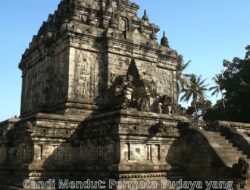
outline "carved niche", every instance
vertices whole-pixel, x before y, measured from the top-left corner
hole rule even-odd
[[[156,86],[154,82],[152,81],[148,81],[144,79],[142,79],[137,68],[135,60],[131,60],[131,62],[128,68],[127,73],[126,75],[120,75],[115,77],[110,81],[114,81],[113,82],[109,90],[108,89],[109,102],[115,103],[120,107],[124,109],[130,108],[135,109],[141,111],[153,111],[152,106],[154,102],[157,98]]]

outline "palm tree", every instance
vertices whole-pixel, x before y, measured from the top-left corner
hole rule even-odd
[[[212,91],[212,94],[210,95],[218,97],[219,94],[221,94],[223,105],[224,110],[225,108],[224,93],[223,94],[220,82],[222,77],[221,75],[215,75],[217,76],[213,77],[214,83],[215,81],[215,86],[209,88],[209,91]]]
[[[185,87],[188,83],[189,77],[188,79],[187,75],[183,74],[183,71],[187,68],[191,61],[190,59],[187,63],[183,63],[183,58],[181,58],[181,59],[177,66],[177,71],[176,75],[177,83],[177,89],[178,97],[182,91],[183,87],[184,89]]]
[[[205,91],[206,93],[207,88],[207,84],[205,84],[206,79],[204,80],[202,80],[201,76],[198,77],[194,74],[190,74],[192,75],[188,75],[189,81],[187,85],[182,91],[184,93],[182,97],[181,96],[181,101],[189,102],[192,98],[192,106],[193,104],[195,109],[196,115],[198,118],[198,111],[197,107],[200,102],[206,98]]]

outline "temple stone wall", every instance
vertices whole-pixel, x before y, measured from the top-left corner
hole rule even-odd
[[[23,187],[23,179],[40,180],[64,178],[71,180],[105,180],[114,179],[128,182],[169,180],[173,181],[189,179],[208,180],[231,179],[233,170],[240,173],[235,178],[239,184],[239,180],[245,181],[249,166],[247,156],[242,151],[249,150],[249,137],[250,125],[237,123],[221,122],[217,124],[235,131],[227,131],[232,141],[232,132],[236,138],[238,148],[245,146],[246,150],[240,151],[218,133],[195,129],[202,126],[197,124],[191,127],[189,119],[182,115],[183,111],[178,103],[176,86],[178,64],[182,61],[180,55],[174,50],[170,48],[165,32],[158,44],[157,33],[160,29],[157,25],[151,23],[146,11],[140,19],[137,15],[138,5],[127,0],[61,0],[55,13],[50,14],[30,43],[28,48],[23,55],[19,67],[22,71],[22,91],[21,114],[20,118],[14,118],[0,123],[0,190],[3,186],[12,187]],[[237,130],[249,136],[236,135]],[[236,166],[237,158],[245,156],[244,160],[240,159]],[[157,186],[156,190],[162,190],[167,188]],[[113,190],[123,189],[118,187]]]
[[[0,147],[0,163],[3,163],[5,161],[6,157],[6,146],[3,144],[1,144]]]
[[[157,39],[158,26],[150,22],[146,11],[141,19],[136,14],[139,6],[129,1],[98,1],[94,0],[91,4],[83,0],[69,1],[64,1],[60,2],[57,11],[48,17],[32,40],[29,47],[25,52],[20,63],[20,67],[23,73],[23,82],[21,114],[25,116],[41,112],[51,112],[59,114],[72,114],[81,113],[86,115],[95,110],[101,105],[108,104],[104,97],[109,89],[113,84],[114,77],[126,75],[130,64],[134,60],[139,72],[140,78],[148,83],[152,82],[156,87],[159,96],[165,95],[172,99],[176,103],[177,98],[177,93],[175,88],[176,68],[180,58],[176,51],[170,48],[166,36],[162,37],[161,44],[158,44]]]
[[[155,75],[158,76],[156,84],[157,84],[157,92],[160,94],[166,94],[174,99],[175,99],[175,95],[174,88],[172,84],[174,84],[174,71],[168,70],[161,68],[158,67],[156,70]]]
[[[40,50],[40,53],[33,53],[34,58],[31,58],[27,64],[30,65],[28,68],[24,68],[23,77],[22,100],[22,105],[21,114],[27,114],[31,112],[36,112],[43,109],[48,109],[55,105],[64,101],[67,99],[67,86],[68,72],[67,74],[68,67],[69,57],[68,59],[69,49],[62,49],[62,47],[53,47],[53,50],[49,49],[45,50]]]
[[[42,25],[23,55],[19,67],[23,74],[21,113],[20,119],[0,123],[0,183],[16,186],[22,186],[23,179],[32,179],[36,180],[57,177],[79,178],[81,176],[86,179],[106,179],[110,178],[134,180],[135,178],[146,179],[157,178],[157,180],[171,176],[173,171],[180,170],[175,159],[178,149],[172,149],[179,141],[178,122],[187,119],[178,115],[176,84],[176,71],[180,58],[177,52],[169,47],[168,38],[164,35],[158,44],[157,35],[160,28],[150,21],[146,11],[141,19],[137,15],[138,5],[127,0],[62,0],[54,13],[49,15],[47,20]],[[12,177],[8,178],[14,171],[18,171]],[[177,108],[173,112],[169,107]]]
[[[130,142],[129,143],[123,142],[121,145],[121,162],[126,163],[145,163],[149,164],[152,163],[162,163],[166,162],[166,159],[170,153],[168,148],[172,145],[171,141],[164,143],[163,143],[159,140],[154,140],[157,142],[141,143],[142,144]]]
[[[120,75],[125,76],[128,74],[128,69],[132,61],[134,61],[139,72],[141,79],[148,81],[152,83],[152,86],[156,85],[156,92],[161,96],[166,95],[170,97],[176,102],[177,100],[176,89],[176,85],[172,85],[176,83],[176,71],[168,68],[161,67],[155,63],[153,62],[143,60],[139,59],[133,59],[131,58],[113,54],[109,54],[109,85],[111,85],[114,81],[116,77]]]
[[[102,64],[102,58],[100,54],[95,53],[87,51],[75,49],[76,48],[71,48],[70,53],[69,79],[69,99],[76,100],[83,102],[94,102],[98,95],[98,90],[100,83],[101,79],[99,73],[100,68]]]

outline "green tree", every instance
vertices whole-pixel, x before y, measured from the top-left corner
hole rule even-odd
[[[225,89],[224,103],[227,109],[222,109],[223,101],[221,100],[218,101],[215,106],[209,110],[206,115],[207,120],[224,120],[244,122],[250,122],[250,46],[246,47],[247,52],[244,59],[235,58],[231,61],[224,60],[223,64],[225,68],[222,74],[222,78],[220,80],[221,89]]]
[[[211,101],[204,98],[200,99],[197,103],[196,101],[196,105],[197,113],[194,106],[194,103],[192,102],[190,107],[188,107],[188,109],[186,111],[187,114],[196,118],[197,119],[201,119],[205,120],[207,119],[203,117],[207,114],[207,110],[210,110],[212,107],[212,103]]]
[[[218,97],[219,93],[221,96],[223,104],[223,108],[225,109],[225,105],[224,96],[223,89],[221,87],[221,81],[223,76],[221,75],[215,75],[217,76],[213,77],[213,81],[215,82],[215,86],[209,88],[209,91],[212,91],[212,94],[210,95]]]
[[[199,105],[206,97],[205,93],[207,90],[207,84],[205,84],[205,80],[202,79],[201,76],[197,77],[196,75],[192,74],[188,76],[189,80],[185,88],[182,90],[183,94],[181,98],[181,101],[183,101],[187,102],[192,101],[191,104],[194,107],[195,111],[195,115],[197,119],[199,116],[198,109]]]
[[[191,62],[191,60],[190,60],[186,63],[185,64],[182,57],[181,57],[179,62],[177,66],[177,71],[176,75],[177,83],[177,92],[179,97],[180,95],[180,94],[185,87],[185,85],[186,87],[189,81],[188,75],[184,74],[183,75],[184,70],[188,67]]]

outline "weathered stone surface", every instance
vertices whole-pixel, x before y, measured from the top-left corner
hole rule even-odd
[[[91,2],[84,0],[62,0],[54,14],[48,16],[48,20],[44,22],[39,31],[33,38],[28,49],[24,53],[19,66],[23,73],[21,115],[20,119],[6,121],[0,125],[1,136],[0,140],[0,173],[1,183],[17,186],[22,184],[23,179],[47,179],[51,177],[69,177],[73,179],[79,177],[95,179],[106,179],[110,178],[134,180],[135,177],[145,180],[153,177],[159,180],[168,176],[174,176],[174,172],[184,172],[178,169],[173,170],[171,165],[166,159],[173,143],[179,139],[177,124],[180,121],[187,121],[184,117],[167,115],[166,106],[172,106],[177,102],[176,81],[176,67],[180,58],[178,54],[168,46],[166,35],[162,41],[162,45],[158,44],[156,34],[159,30],[158,26],[150,22],[146,12],[142,19],[137,17],[138,5],[127,1],[92,0]],[[165,104],[161,101],[163,96],[172,100],[171,104]],[[15,171],[20,171],[15,173],[14,179],[5,177]],[[161,120],[161,130],[153,130]],[[157,110],[162,102],[162,111]],[[174,155],[170,158],[174,161]]]
[[[65,113],[74,114],[79,113],[83,114],[87,112],[92,111],[106,103],[104,99],[106,93],[117,77],[126,76],[131,63],[135,64],[138,70],[140,79],[146,82],[155,84],[155,91],[159,96],[166,95],[177,102],[176,87],[176,66],[180,56],[175,51],[163,44],[164,48],[154,39],[150,37],[155,32],[159,31],[159,27],[151,23],[146,19],[141,19],[136,16],[138,5],[128,2],[121,1],[119,7],[116,1],[109,2],[104,0],[100,2],[96,0],[92,0],[91,5],[89,2],[78,0],[74,1],[70,0],[65,0],[60,3],[57,11],[44,22],[38,33],[33,39],[29,47],[24,54],[20,64],[20,67],[23,73],[23,81],[21,115],[26,116],[36,113],[43,112],[52,112],[61,114]]]
[[[134,182],[143,181],[155,181],[159,184],[161,180],[196,179],[232,179],[230,167],[235,163],[236,153],[239,157],[242,153],[234,149],[225,139],[221,138],[218,132],[214,134],[190,129],[186,118],[178,114],[178,109],[176,83],[176,71],[180,57],[175,50],[171,50],[165,32],[159,45],[156,35],[159,30],[158,26],[150,22],[149,17],[145,11],[143,18],[138,18],[137,13],[139,6],[127,0],[62,0],[54,14],[50,15],[33,38],[28,49],[24,53],[19,67],[22,71],[23,82],[22,89],[21,114],[20,118],[16,118],[0,123],[0,188],[14,186],[22,189],[24,179],[37,180],[59,179],[82,180],[90,179],[95,180],[107,180],[111,179]],[[158,186],[158,190],[167,188]]]

